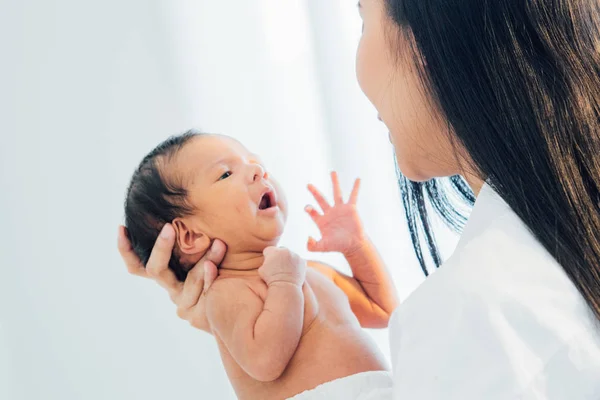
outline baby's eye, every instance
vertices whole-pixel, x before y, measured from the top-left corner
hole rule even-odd
[[[227,178],[232,175],[231,171],[228,171],[224,173],[219,179],[219,180],[223,180]]]

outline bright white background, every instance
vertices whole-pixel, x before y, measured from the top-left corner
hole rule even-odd
[[[355,176],[364,179],[359,205],[367,229],[393,273],[403,299],[423,280],[410,246],[393,169],[392,152],[385,129],[356,83],[353,58],[361,29],[355,0],[126,0],[2,0],[0,16],[0,185],[0,271],[0,399],[234,399],[212,338],[179,320],[166,294],[154,284],[128,275],[116,251],[116,226],[122,222],[124,192],[131,173],[144,154],[168,136],[193,127],[234,136],[263,157],[272,173],[280,179],[289,199],[291,214],[282,244],[308,257],[305,247],[307,236],[317,232],[302,209],[311,200],[305,187],[310,181],[329,193],[329,170],[338,169],[347,194]],[[342,259],[335,255],[310,255],[346,269]],[[373,335],[387,354],[387,331],[377,331]]]

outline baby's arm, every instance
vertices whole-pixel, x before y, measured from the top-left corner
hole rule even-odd
[[[328,278],[340,289],[346,294],[352,310],[362,327],[367,328],[384,328],[388,326],[389,319],[398,302],[393,284],[388,285],[386,281],[381,284],[372,284],[347,275],[328,265],[318,262],[310,261],[308,265]],[[378,269],[376,263],[372,264],[362,264],[362,268],[369,270],[373,266],[376,271]],[[387,274],[384,268],[383,273]],[[379,277],[384,279],[387,277]]]
[[[280,377],[295,352],[301,336],[303,325],[304,298],[302,290],[305,270],[294,276],[282,271],[281,264],[286,262],[279,254],[271,257],[267,256],[261,272],[271,264],[277,266],[278,272],[274,268],[261,275],[268,286],[265,302],[241,280],[227,279],[216,281],[207,296],[207,317],[214,334],[224,343],[231,355],[244,371],[256,380],[266,382],[272,381]]]
[[[350,196],[346,203],[343,198],[337,175],[334,171],[331,176],[334,192],[334,204],[330,205],[319,191],[313,186],[309,184],[309,189],[320,206],[323,213],[321,214],[311,206],[307,206],[306,210],[320,230],[322,238],[318,242],[309,237],[308,250],[323,252],[339,252],[343,254],[351,267],[353,278],[328,267],[323,267],[329,272],[325,273],[347,294],[353,310],[363,327],[374,328],[387,327],[391,315],[398,303],[396,292],[391,277],[375,247],[364,231],[356,206],[360,180],[356,180]]]
[[[384,315],[384,320],[382,325],[368,327],[387,327],[391,315],[399,303],[396,290],[391,276],[372,241],[365,237],[362,241],[359,246],[344,255],[352,271],[354,279],[368,298],[371,305],[374,315]]]

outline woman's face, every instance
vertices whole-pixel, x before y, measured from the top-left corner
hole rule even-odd
[[[389,129],[391,141],[394,147],[398,165],[402,173],[409,179],[415,181],[424,181],[435,177],[450,176],[460,172],[447,132],[447,126],[427,100],[415,68],[412,64],[410,46],[400,34],[400,27],[387,15],[384,0],[360,0],[359,9],[363,22],[363,33],[358,47],[356,65],[358,82],[362,90],[378,111],[379,117]]]

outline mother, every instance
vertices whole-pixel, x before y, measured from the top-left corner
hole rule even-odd
[[[424,202],[426,197],[450,225],[461,229],[465,218],[451,206],[438,177],[449,177],[454,194],[475,205],[453,256],[395,312],[389,324],[395,391],[384,398],[410,399],[600,399],[600,0],[361,0],[359,7],[364,24],[357,56],[357,75],[361,87],[389,129],[401,175],[400,182],[414,245],[423,269],[427,272],[419,241],[425,241],[437,266],[441,263],[429,225]],[[166,267],[173,243],[173,231],[168,225],[156,245],[146,273],[165,287],[178,307],[178,315],[204,330],[202,291],[204,283],[213,279],[225,249],[218,241],[182,285],[177,282]],[[145,274],[120,229],[120,249],[131,273]]]

